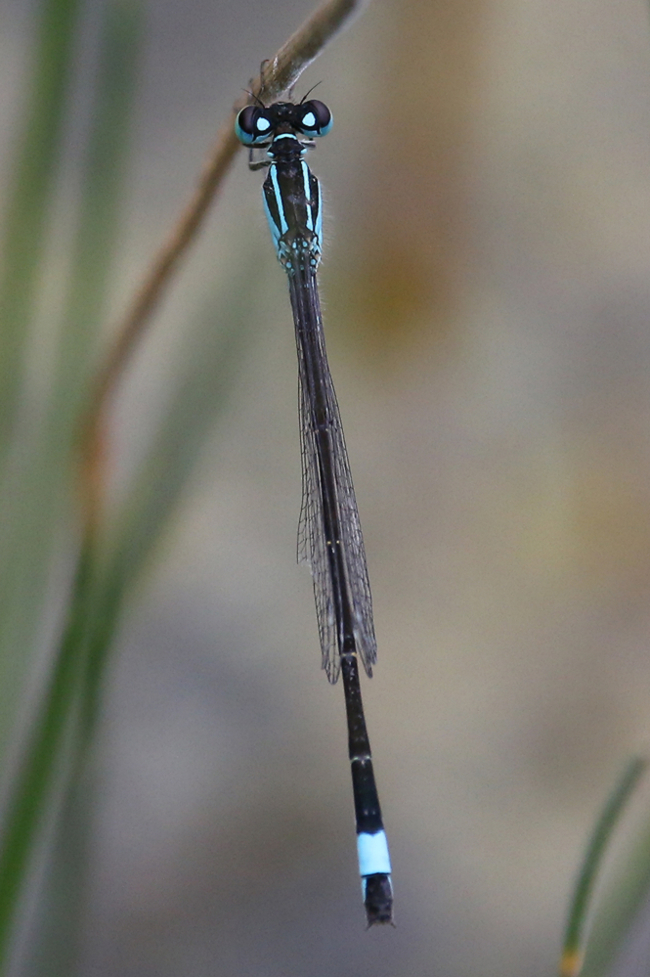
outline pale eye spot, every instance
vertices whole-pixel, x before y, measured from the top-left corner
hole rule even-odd
[[[316,118],[313,112],[309,112],[303,117],[302,124],[307,128],[314,128],[316,124]]]
[[[261,132],[266,132],[271,126],[270,121],[262,117],[257,120],[256,125],[257,130]]]

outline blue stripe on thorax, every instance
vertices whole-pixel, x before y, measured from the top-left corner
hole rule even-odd
[[[267,178],[263,187],[263,198],[265,210],[278,258],[288,272],[294,271],[296,267],[308,264],[314,271],[320,261],[322,230],[321,194],[319,183],[303,160],[288,160],[281,158],[271,161]]]

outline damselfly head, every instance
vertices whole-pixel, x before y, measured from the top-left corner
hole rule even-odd
[[[251,146],[268,144],[279,132],[289,132],[298,133],[310,138],[326,135],[331,129],[333,120],[329,108],[321,101],[313,99],[299,104],[288,102],[278,102],[266,107],[259,105],[248,105],[238,113],[235,123],[235,131],[238,138],[244,145]]]

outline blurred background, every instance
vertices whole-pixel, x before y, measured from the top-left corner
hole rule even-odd
[[[217,414],[179,508],[125,618],[107,686],[94,793],[92,857],[81,973],[102,977],[374,975],[545,975],[555,968],[571,886],[593,820],[630,752],[646,750],[650,725],[650,42],[647,6],[642,1],[376,0],[301,78],[296,95],[321,82],[316,96],[330,104],[336,124],[308,160],[324,185],[326,249],[321,278],[330,361],[338,393],[366,543],[380,655],[374,678],[362,688],[393,862],[397,928],[366,932],[359,893],[342,687],[331,688],[322,673],[310,577],[294,560],[301,487],[295,350],[286,281],[273,252],[260,200],[261,175],[248,172],[244,152],[120,389],[114,417],[112,471],[115,498],[122,494],[165,404],[178,360],[235,306],[250,333],[226,402]],[[312,0],[149,0],[107,336],[193,186],[214,134],[251,76],[313,9]],[[0,41],[0,177],[6,186],[33,44],[35,2],[2,0]],[[66,239],[93,74],[98,0],[85,4],[74,116],[70,125],[49,261],[50,301],[56,302],[57,241]],[[47,356],[48,302],[43,303],[32,371],[35,387]],[[621,973],[647,974],[644,954]]]

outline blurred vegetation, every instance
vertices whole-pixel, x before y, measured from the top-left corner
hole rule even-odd
[[[641,858],[639,865],[643,866],[640,878],[636,871],[627,874],[608,901],[607,918],[619,921],[613,925],[599,925],[585,966],[585,954],[587,931],[594,896],[602,865],[616,828],[628,803],[647,767],[647,759],[635,756],[630,760],[595,824],[576,883],[574,895],[568,917],[560,969],[561,977],[575,977],[579,974],[606,975],[616,955],[622,936],[628,929],[630,920],[634,918],[650,883],[648,857]],[[627,910],[623,913],[613,911],[612,904],[622,899]],[[642,877],[645,883],[638,885]]]
[[[176,390],[130,485],[110,511],[101,510],[90,523],[84,506],[80,444],[95,377],[107,352],[101,339],[112,287],[113,262],[119,242],[130,124],[137,85],[137,66],[143,31],[141,11],[132,1],[110,0],[104,6],[82,183],[77,192],[76,232],[68,254],[57,254],[56,271],[64,276],[62,308],[46,324],[54,355],[47,358],[47,376],[38,375],[38,312],[51,253],[56,196],[62,186],[61,159],[74,96],[83,7],[77,0],[44,0],[40,6],[31,72],[20,113],[21,128],[3,223],[0,329],[2,382],[0,386],[0,534],[3,558],[0,564],[0,744],[5,788],[0,855],[0,973],[8,973],[28,882],[34,876],[43,829],[53,830],[54,849],[68,818],[79,812],[76,795],[84,770],[101,701],[101,686],[108,655],[126,601],[181,492],[201,444],[235,378],[252,318],[237,300],[247,292],[234,280],[231,291],[198,310],[176,373]],[[75,930],[81,906],[82,873],[68,887],[69,913],[58,900],[45,900],[60,925],[49,937],[66,950],[65,961],[52,956],[52,946],[30,955],[47,973],[74,973]],[[53,588],[58,610],[58,626],[51,626]],[[48,873],[50,889],[62,881]],[[39,671],[38,687],[28,679]]]

